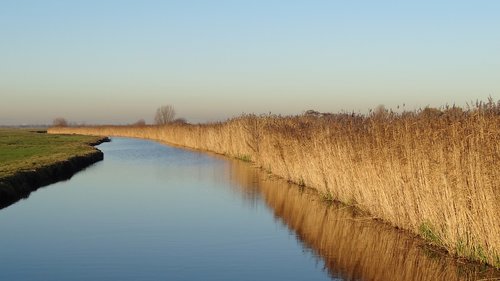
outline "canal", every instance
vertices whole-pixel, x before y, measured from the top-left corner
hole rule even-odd
[[[39,189],[27,198],[0,211],[0,280],[465,280],[496,276],[496,272],[478,265],[467,265],[452,259],[403,232],[394,229],[350,208],[326,202],[312,191],[292,185],[252,166],[248,163],[199,152],[172,147],[149,141],[114,137],[111,142],[99,146],[106,158],[67,180]]]

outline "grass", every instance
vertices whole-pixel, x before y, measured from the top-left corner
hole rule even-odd
[[[433,226],[429,223],[428,222],[424,222],[420,225],[419,229],[419,233],[421,236],[423,238],[435,245],[441,246],[442,244],[441,239],[436,233]]]
[[[457,107],[427,108],[415,111],[398,113],[383,109],[379,109],[367,115],[342,113],[336,114],[309,114],[285,117],[272,115],[259,116],[247,115],[219,123],[191,125],[151,126],[142,127],[112,126],[49,129],[53,133],[71,133],[144,138],[239,157],[246,155],[256,164],[287,180],[317,189],[321,194],[328,194],[331,200],[354,204],[360,210],[397,227],[412,232],[444,247],[451,253],[499,267],[498,258],[500,251],[500,124],[500,102],[479,102],[465,109]]]
[[[249,156],[251,155],[239,155],[235,157],[235,158],[245,162],[247,162],[251,163],[252,161],[251,157]]]
[[[93,152],[95,149],[87,144],[94,143],[103,137],[68,135],[53,135],[22,129],[0,129],[0,179],[6,177],[14,175],[18,172],[36,169],[54,163],[64,161],[73,156],[81,156]]]

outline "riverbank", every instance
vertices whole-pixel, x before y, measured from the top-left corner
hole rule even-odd
[[[26,198],[31,192],[43,186],[62,180],[70,178],[72,175],[90,165],[103,159],[103,153],[93,146],[109,140],[105,137],[87,136],[74,136],[50,135],[43,132],[15,129],[0,129],[0,209],[10,205],[22,198]]]
[[[500,214],[500,169],[500,104],[490,101],[468,109],[453,107],[441,109],[427,108],[422,111],[397,113],[386,111],[377,111],[367,116],[352,114],[312,114],[288,117],[272,116],[245,116],[214,124],[155,126],[111,126],[49,129],[49,133],[71,133],[107,136],[119,136],[150,139],[186,147],[209,151],[253,162],[269,172],[296,183],[316,189],[328,199],[343,202],[399,228],[409,231],[426,239],[429,243],[447,250],[454,255],[500,267],[500,217],[493,214]]]
[[[357,212],[355,208],[333,202],[329,204],[318,198],[318,194],[309,188],[301,188],[256,169],[249,168],[248,164],[235,160],[229,161],[231,166],[231,179],[240,184],[245,193],[258,193],[274,213],[275,218],[281,220],[305,244],[307,249],[311,249],[324,259],[325,267],[334,278],[339,276],[337,269],[341,268],[346,280],[396,280],[400,281],[427,280],[444,280],[448,281],[471,280],[500,280],[500,270],[496,270],[477,263],[468,263],[463,260],[451,257],[441,250],[435,247],[427,245],[423,240],[396,229]]]

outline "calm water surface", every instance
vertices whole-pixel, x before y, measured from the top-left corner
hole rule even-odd
[[[112,142],[98,146],[105,153],[105,160],[90,167],[67,180],[38,190],[28,198],[0,211],[0,280],[464,280],[477,277],[485,269],[464,267],[431,251],[406,235],[356,214],[351,210],[326,204],[310,193],[273,178],[245,163],[141,140],[114,138]]]

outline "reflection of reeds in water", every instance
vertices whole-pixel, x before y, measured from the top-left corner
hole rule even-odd
[[[274,174],[297,183],[314,188],[333,199],[352,205],[395,226],[420,235],[435,244],[448,249],[451,253],[485,262],[500,267],[500,105],[491,101],[468,110],[454,107],[442,110],[433,109],[397,114],[381,111],[369,116],[362,116],[347,114],[285,117],[271,116],[245,116],[222,123],[198,125],[147,126],[143,127],[123,126],[68,128],[52,128],[49,133],[73,133],[136,137],[157,140],[188,147],[210,151],[252,161]]]
[[[282,180],[272,179],[260,171],[250,168],[247,164],[232,160],[231,171],[231,178],[241,189],[245,197],[247,193],[259,193],[278,219],[282,220],[289,228],[295,232],[298,238],[305,246],[310,248],[324,261],[326,268],[332,277],[341,277],[346,280],[476,280],[480,279],[489,280],[500,280],[500,272],[477,265],[463,264],[441,252],[426,246],[423,241],[387,225],[359,215],[353,208],[349,207],[329,204],[321,199],[318,195],[307,189],[301,189]]]

